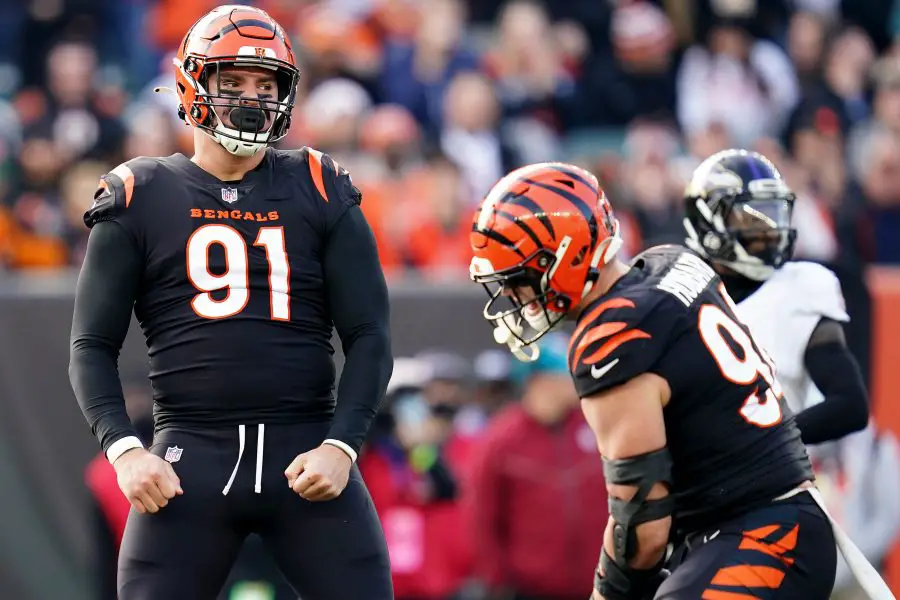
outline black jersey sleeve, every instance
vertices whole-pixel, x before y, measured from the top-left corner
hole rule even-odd
[[[569,345],[569,365],[578,394],[582,399],[622,384],[643,373],[655,372],[655,367],[663,355],[673,328],[672,320],[678,318],[676,314],[666,314],[667,304],[661,294],[651,292],[609,298],[589,306],[579,319]]]
[[[393,366],[389,325],[389,305],[387,287],[378,256],[373,233],[360,208],[351,201],[339,220],[331,226],[324,253],[324,269],[329,311],[340,339],[346,360],[339,382],[337,404],[329,438],[341,441],[357,452],[362,445],[386,388]]]
[[[131,237],[119,223],[101,219],[93,227],[88,240],[85,257],[77,284],[71,333],[69,374],[72,387],[82,412],[105,453],[114,442],[125,437],[138,435],[127,414],[117,366],[119,352],[126,337],[141,276],[142,258]]]

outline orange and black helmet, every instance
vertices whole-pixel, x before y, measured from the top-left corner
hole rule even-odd
[[[299,72],[290,41],[283,28],[264,11],[253,7],[238,5],[225,5],[214,9],[199,19],[187,33],[174,60],[177,94],[180,101],[179,116],[193,126],[202,129],[232,153],[241,156],[248,156],[284,137],[290,126],[291,114],[296,98],[296,89]],[[261,118],[243,118],[238,126],[228,127],[214,109],[234,107],[236,101],[235,97],[210,88],[211,76],[216,70],[228,67],[252,67],[269,69],[275,74],[278,90],[277,99],[254,99],[255,110],[259,112]]]
[[[612,260],[621,246],[618,221],[614,217],[609,201],[594,175],[576,166],[562,163],[542,163],[524,167],[512,172],[497,183],[483,201],[475,215],[471,236],[471,244],[474,255],[469,269],[472,280],[485,286],[489,295],[483,316],[495,326],[495,341],[508,344],[515,355],[524,361],[531,358],[521,351],[560,323],[581,301],[592,288],[600,268]]]

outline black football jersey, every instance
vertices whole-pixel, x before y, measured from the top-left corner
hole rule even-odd
[[[736,316],[732,302],[718,276],[699,256],[680,246],[661,246],[649,249],[634,260],[630,271],[606,294],[586,307],[579,317],[569,350],[569,364],[579,395],[584,398],[617,386],[642,373],[654,373],[666,379],[672,392],[664,413],[668,448],[673,460],[673,483],[676,500],[676,530],[695,531],[739,511],[765,503],[814,476],[795,421],[785,401],[771,361]]]
[[[129,234],[143,258],[143,273],[134,311],[146,337],[158,427],[171,423],[252,423],[276,420],[316,420],[333,413],[335,372],[331,340],[333,324],[328,312],[322,260],[325,240],[342,215],[362,198],[347,173],[328,157],[310,149],[287,151],[268,149],[262,163],[239,182],[222,182],[179,153],[165,158],[137,158],[121,165],[103,177],[93,205],[84,218],[88,226],[103,220],[114,220]]]

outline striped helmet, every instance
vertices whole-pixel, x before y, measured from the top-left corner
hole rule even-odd
[[[261,9],[240,5],[225,5],[215,8],[198,20],[186,34],[173,61],[179,106],[179,116],[188,124],[205,132],[232,154],[239,156],[251,156],[266,146],[281,140],[289,131],[299,72],[290,40],[282,27]],[[228,68],[262,69],[271,73],[277,83],[277,95],[255,97],[251,100],[235,95],[232,90],[222,89],[212,76]]]
[[[485,286],[489,296],[482,315],[495,326],[494,336],[497,343],[506,343],[520,360],[537,359],[536,345],[529,354],[523,350],[559,324],[591,290],[599,269],[612,260],[621,246],[619,227],[605,193],[594,175],[576,166],[562,163],[540,163],[515,170],[498,182],[484,199],[476,212],[470,240],[474,255],[470,267],[470,279]]]

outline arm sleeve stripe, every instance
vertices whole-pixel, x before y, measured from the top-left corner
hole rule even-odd
[[[585,317],[573,333],[572,338],[574,340],[581,336],[588,327],[604,312],[609,309],[616,308],[634,308],[635,304],[631,300],[624,298],[614,298],[602,303],[596,307],[589,313]]]
[[[587,329],[592,326],[602,313],[609,309],[616,308],[634,308],[635,304],[630,300],[626,298],[614,298],[600,304],[592,309],[589,313],[582,318],[571,336],[569,348],[570,368],[573,368],[577,364],[577,360],[573,359],[573,353],[580,345],[580,339]]]
[[[121,164],[111,171],[110,174],[115,175],[121,180],[124,186],[125,196],[125,204],[126,208],[129,206],[133,195],[134,181],[134,174],[130,168],[125,164]]]
[[[620,346],[630,341],[637,339],[649,339],[653,336],[641,330],[633,329],[628,331],[622,332],[614,336],[588,357],[584,359],[584,364],[594,364],[604,359]]]
[[[577,344],[573,358],[573,364],[577,365],[583,354],[590,345],[602,339],[618,333],[626,329],[628,326],[624,321],[603,323],[594,328],[590,329],[581,339]]]
[[[329,200],[324,182],[323,165],[322,161],[323,153],[308,147],[309,165],[312,179],[317,190],[326,203],[330,201]]]

